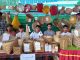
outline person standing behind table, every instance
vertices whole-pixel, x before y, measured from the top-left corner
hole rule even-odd
[[[30,38],[32,39],[36,39],[36,40],[43,36],[43,34],[40,30],[40,26],[38,25],[37,25],[34,31],[30,34]]]
[[[6,20],[2,19],[2,13],[0,11],[0,35],[2,35],[6,30],[7,24]]]
[[[24,32],[24,27],[23,29],[22,25],[19,26],[19,31],[16,35],[16,38],[25,39],[26,39],[26,32]]]
[[[47,29],[44,33],[44,35],[51,36],[55,35],[55,32],[51,30],[52,26],[52,24],[51,23],[47,24],[48,31]]]
[[[62,36],[66,35],[67,36],[71,36],[71,33],[69,31],[69,27],[66,25],[64,25],[63,28],[63,30],[61,34]]]

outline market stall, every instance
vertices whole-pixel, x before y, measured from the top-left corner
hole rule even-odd
[[[2,14],[2,18],[0,19],[6,20],[6,23],[11,26],[9,26],[6,32],[5,32],[1,35],[0,36],[0,60],[10,60],[8,59],[19,60],[25,58],[27,55],[28,54],[32,54],[36,56],[27,57],[29,58],[34,57],[35,59],[36,60],[77,60],[75,59],[80,60],[80,40],[80,20],[80,2],[76,1],[61,1],[55,0],[54,2],[51,0],[47,1],[49,0],[36,1],[38,0],[33,1],[21,0],[14,0],[12,3],[12,0],[8,1],[6,0],[6,3],[4,0],[0,2],[2,7],[0,7],[0,11]],[[8,33],[8,30],[10,28],[14,29],[11,33],[10,29]],[[47,32],[45,35],[44,32],[47,31],[49,32]],[[46,35],[48,34],[52,36],[50,36]],[[2,26],[1,24],[0,28]],[[49,30],[50,31],[46,30],[49,29]],[[21,35],[19,34],[20,32],[21,34]],[[68,35],[66,34],[67,32],[68,34]],[[38,33],[39,31],[39,35]],[[12,32],[12,36],[11,34]],[[32,32],[32,36],[31,34]],[[3,4],[4,3],[6,4]],[[36,35],[33,35],[34,34]],[[53,34],[55,35],[52,35]],[[26,56],[25,55],[26,53]]]

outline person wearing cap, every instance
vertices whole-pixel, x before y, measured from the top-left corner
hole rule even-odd
[[[43,34],[40,30],[40,26],[38,25],[36,25],[35,30],[30,34],[30,38],[36,40],[43,36]]]
[[[7,24],[6,20],[2,19],[2,13],[0,11],[0,35],[2,35],[6,30]]]
[[[69,31],[69,27],[66,25],[63,26],[63,30],[61,34],[63,36],[67,35],[65,36],[71,36],[71,33]]]
[[[48,31],[47,29],[44,33],[44,35],[51,36],[55,35],[55,32],[51,30],[52,26],[51,22],[50,24],[49,22],[47,25]]]
[[[26,32],[24,32],[24,30],[21,24],[19,27],[19,31],[16,35],[16,38],[22,39],[26,39]]]

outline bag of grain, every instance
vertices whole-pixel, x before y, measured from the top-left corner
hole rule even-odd
[[[58,43],[60,42],[60,33],[62,32],[59,31],[55,33],[57,34],[53,36],[54,41]]]
[[[18,44],[21,48],[23,45],[24,40],[22,39],[18,39]]]
[[[69,45],[69,40],[67,36],[61,36],[60,41],[60,48],[63,49],[67,49],[67,48]]]
[[[80,47],[80,37],[74,36],[73,43],[76,47]]]
[[[53,37],[51,36],[44,36],[44,40],[45,38],[46,42],[51,43],[53,42]]]
[[[13,54],[18,55],[20,55],[22,52],[22,48],[18,46],[17,47],[13,47]]]
[[[11,42],[3,42],[2,49],[8,54],[10,54],[12,51],[13,45],[13,41],[9,41]]]
[[[27,52],[33,52],[34,46],[33,45],[34,41],[32,40],[28,40],[28,41],[23,43],[24,51],[25,52],[29,53]]]
[[[58,53],[58,49],[59,47],[57,43],[52,43],[52,53]]]
[[[34,51],[37,52],[44,52],[45,48],[44,50],[45,44],[45,42],[43,41],[34,41]]]

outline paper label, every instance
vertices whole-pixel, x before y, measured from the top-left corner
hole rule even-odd
[[[41,50],[40,42],[35,42],[34,46],[35,44],[35,50]]]
[[[24,43],[24,52],[30,52],[30,43]]]
[[[52,48],[50,44],[48,50],[49,48],[49,52],[53,51],[52,50]]]
[[[35,55],[36,54],[21,54],[20,56],[20,60],[36,60]]]
[[[45,44],[45,52],[49,51],[49,45],[47,44]]]

